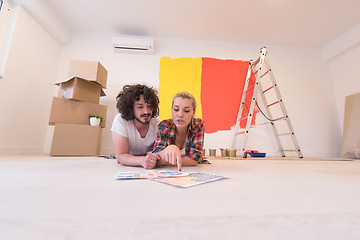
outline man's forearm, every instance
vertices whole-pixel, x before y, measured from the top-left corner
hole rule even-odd
[[[126,153],[122,154],[117,154],[116,156],[118,163],[119,163],[126,166],[142,166],[141,162],[142,162],[145,157],[146,156],[136,156]]]

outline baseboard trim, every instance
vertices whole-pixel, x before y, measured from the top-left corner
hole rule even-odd
[[[44,154],[44,149],[43,147],[39,148],[41,147],[0,147],[0,153],[3,154],[9,155],[16,154]]]

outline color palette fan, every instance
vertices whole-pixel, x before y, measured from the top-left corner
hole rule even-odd
[[[192,172],[194,173],[190,173],[186,176],[181,177],[177,178],[159,178],[151,179],[154,181],[163,183],[178,187],[182,187],[184,188],[194,186],[205,183],[223,179],[226,178],[226,177],[213,174],[209,173],[197,172]]]

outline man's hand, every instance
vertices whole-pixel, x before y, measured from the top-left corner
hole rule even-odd
[[[156,164],[158,159],[160,159],[160,156],[156,153],[148,152],[146,156],[144,156],[144,158],[141,164],[145,169],[152,169],[154,168]]]

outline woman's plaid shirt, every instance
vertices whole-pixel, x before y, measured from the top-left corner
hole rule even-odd
[[[186,156],[196,161],[200,161],[202,158],[202,152],[204,141],[204,123],[202,119],[198,118],[193,118],[189,125],[189,128],[187,133],[185,151]],[[153,152],[158,152],[164,149],[169,145],[174,145],[176,138],[176,126],[170,118],[169,120],[164,120],[159,124],[157,136],[153,150]]]

